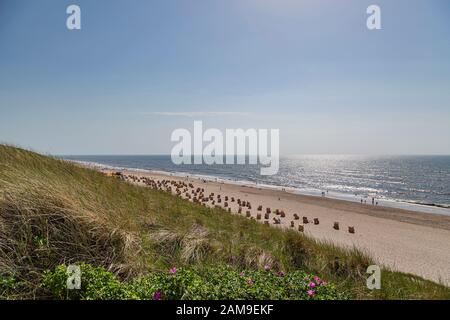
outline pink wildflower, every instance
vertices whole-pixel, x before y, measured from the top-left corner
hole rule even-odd
[[[308,290],[307,292],[308,296],[312,297],[313,296],[315,295],[315,291],[313,290]]]
[[[248,280],[247,278],[247,284],[251,286],[254,284],[253,280],[249,278]]]
[[[282,271],[280,271],[276,274],[280,277],[284,277],[285,275],[286,274]]]
[[[175,267],[173,267],[169,269],[169,273],[172,274],[176,274],[177,270],[177,268]]]
[[[264,268],[265,271],[268,271],[272,268],[268,265],[265,265]]]
[[[317,285],[313,282],[310,282],[308,285],[308,287],[313,288]]]
[[[157,291],[153,293],[152,298],[154,300],[161,300],[161,292],[159,291]]]

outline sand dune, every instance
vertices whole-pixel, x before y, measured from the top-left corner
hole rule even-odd
[[[251,202],[252,206],[250,210],[252,217],[256,217],[257,213],[262,213],[262,222],[266,208],[283,210],[286,214],[279,225],[274,225],[272,219],[275,215],[271,213],[270,224],[276,227],[290,228],[293,220],[296,231],[299,224],[303,225],[302,216],[307,216],[312,223],[312,218],[318,218],[320,222],[317,226],[311,223],[304,225],[305,234],[320,240],[328,241],[340,246],[349,247],[356,246],[371,255],[378,263],[395,270],[418,275],[428,279],[450,285],[450,217],[376,206],[318,197],[298,195],[290,192],[224,183],[207,181],[191,178],[184,178],[168,175],[152,173],[129,171],[122,171],[126,175],[133,175],[158,180],[168,179],[192,183],[196,187],[205,188],[205,195],[212,193],[221,194],[222,199],[226,196]],[[227,201],[232,213],[238,213],[238,203]],[[355,230],[355,235],[348,232],[348,226],[353,226]],[[333,229],[334,222],[339,222],[340,230]],[[299,214],[300,220],[294,220],[294,214]],[[258,205],[262,205],[262,211],[258,211]],[[243,215],[248,210],[244,208]],[[223,200],[220,206],[225,205]],[[213,206],[210,201],[207,205]]]

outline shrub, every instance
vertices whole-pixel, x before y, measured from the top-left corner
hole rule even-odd
[[[67,284],[68,274],[66,266],[62,265],[57,266],[53,271],[46,271],[43,273],[42,284],[43,288],[47,289],[54,299],[72,299],[95,300],[128,299],[134,299],[139,298],[128,291],[126,286],[116,278],[114,274],[106,271],[100,267],[94,267],[88,264],[80,263],[81,277],[81,288],[79,289],[67,290]]]
[[[12,275],[0,274],[0,299],[8,299],[12,298],[21,290],[24,285],[24,283],[20,281],[13,276]]]
[[[263,270],[247,270],[240,272],[228,266],[196,268],[173,268],[169,271],[152,273],[147,276],[127,282],[121,282],[111,273],[106,271],[102,268],[95,268],[86,264],[81,264],[81,290],[66,290],[67,272],[66,266],[59,266],[53,271],[45,271],[43,279],[43,285],[55,299],[123,299],[188,300],[206,299],[210,300],[261,299],[347,299],[346,295],[337,291],[334,286],[323,281],[319,277],[310,275],[300,271],[295,271],[290,273],[274,272],[267,268]]]

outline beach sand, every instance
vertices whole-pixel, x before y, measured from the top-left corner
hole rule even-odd
[[[302,223],[302,216],[309,217],[310,223],[305,225],[305,234],[319,240],[329,242],[342,247],[357,247],[374,258],[377,263],[393,270],[414,274],[450,286],[450,216],[420,213],[399,209],[357,203],[314,196],[299,195],[288,191],[202,180],[191,177],[187,178],[166,174],[147,172],[121,171],[123,174],[149,178],[155,180],[169,180],[182,181],[193,184],[195,188],[204,188],[206,197],[209,193],[221,194],[222,200],[226,196],[251,202],[252,206],[251,213],[254,218],[260,212],[263,220],[266,207],[272,208],[269,223],[276,227],[290,228],[295,213],[300,216],[300,220],[295,220],[295,231]],[[281,219],[281,225],[273,225],[274,209],[284,210],[286,217]],[[232,211],[236,215],[239,207],[236,202],[227,201]],[[348,231],[348,226],[354,226],[356,233],[351,235]],[[311,224],[313,218],[319,218],[320,225]],[[333,229],[333,222],[339,222],[340,230]],[[263,206],[262,212],[257,210],[259,204]],[[248,210],[244,207],[243,214]]]

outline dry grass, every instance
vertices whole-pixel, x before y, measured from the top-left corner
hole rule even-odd
[[[194,223],[191,228],[187,232],[181,233],[161,228],[150,233],[149,237],[150,241],[161,257],[162,256],[167,256],[172,258],[165,262],[169,263],[180,260],[184,263],[190,264],[191,263],[197,263],[205,260],[208,255],[210,254],[213,249],[211,243],[208,230],[202,226]]]
[[[141,254],[142,247],[138,234],[130,221],[119,216],[121,212],[99,204],[99,195],[85,184],[83,175],[77,176],[83,170],[65,163],[21,150],[0,145],[0,273],[18,276],[24,281],[33,283],[37,286],[41,272],[52,268],[61,263],[70,263],[76,261],[84,261],[96,265],[100,265],[124,278],[135,275],[143,265]],[[93,175],[100,180],[104,177]]]

